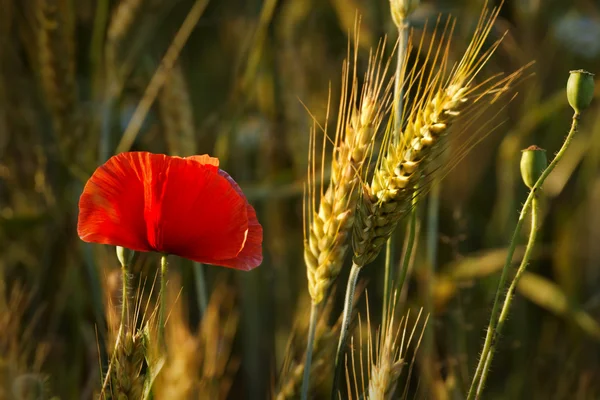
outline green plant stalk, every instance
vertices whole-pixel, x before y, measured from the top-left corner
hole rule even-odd
[[[166,346],[165,337],[165,319],[167,295],[166,285],[168,270],[168,263],[166,254],[162,254],[161,257],[160,282],[159,301],[159,309],[158,332],[158,344],[164,347]]]
[[[437,258],[437,253],[439,217],[439,213],[441,184],[440,180],[436,178],[432,184],[428,201],[426,239],[425,247],[424,278],[421,285],[423,300],[424,314],[433,316],[433,291],[435,273]],[[434,335],[434,329],[426,329],[423,334],[423,341],[420,347],[420,353],[424,360],[431,365],[434,363],[434,344],[435,340]]]
[[[536,193],[541,187],[548,176],[553,170],[564,155],[573,137],[578,129],[580,114],[576,112],[573,115],[571,128],[562,146],[552,161],[544,171],[531,190],[523,206],[509,246],[505,264],[502,271],[491,313],[490,321],[480,359],[468,393],[467,400],[472,400],[475,398],[477,385],[482,375],[486,361],[486,356],[496,338],[496,329],[500,303],[500,296],[504,288],[514,253],[526,214],[536,195]]]
[[[195,281],[196,291],[196,296],[198,308],[202,317],[204,316],[208,303],[208,297],[204,267],[203,263],[193,262],[193,268]]]
[[[314,302],[311,302],[311,306],[308,337],[307,340],[306,357],[304,365],[303,378],[301,390],[301,400],[308,400],[309,383],[310,377],[310,370],[312,362],[312,357],[317,323],[318,317],[318,304]]]
[[[128,269],[127,265],[122,265],[122,302],[121,319],[119,331],[120,332],[119,336],[121,336],[123,326],[127,323],[128,315],[128,303],[129,301],[127,291],[128,293]]]
[[[407,231],[406,244],[401,266],[399,279],[397,285],[400,292],[404,285],[412,256],[412,252],[414,247],[416,236],[416,231],[417,211],[416,207],[417,203],[417,197],[415,196],[412,203],[413,203],[407,227]]]
[[[407,56],[408,32],[409,24],[405,21],[400,21],[398,28],[398,50],[395,75],[394,90],[394,145],[398,145],[403,122],[403,99],[404,69],[405,60]],[[386,245],[384,280],[383,315],[387,315],[388,301],[390,297],[391,284],[393,277],[392,263],[394,250],[394,232],[388,239]]]
[[[382,315],[385,316],[387,315],[388,303],[390,297],[391,277],[393,254],[393,234],[386,242],[385,264],[384,275],[384,285],[383,308]]]
[[[531,204],[531,229],[525,253],[517,272],[513,279],[506,295],[496,328],[496,337],[500,337],[503,328],[507,318],[517,284],[528,266],[535,244],[537,235],[539,214],[538,196],[534,195]],[[487,354],[482,354],[482,358],[485,357],[485,363],[482,371],[475,398],[479,399],[482,393],[493,357],[496,349],[497,340],[493,340],[489,350]]]
[[[332,388],[331,399],[337,399],[337,389],[340,378],[341,370],[341,361],[347,339],[354,300],[354,297],[360,271],[363,266],[353,263],[348,280],[345,296],[343,314],[339,340],[336,353],[335,361],[334,378]]]

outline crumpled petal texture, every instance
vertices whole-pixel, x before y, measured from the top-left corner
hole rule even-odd
[[[262,228],[257,219],[255,210],[248,202],[240,188],[226,172],[218,169],[218,160],[205,155],[182,158],[144,152],[127,152],[114,156],[96,170],[85,186],[79,205],[78,235],[84,241],[125,247],[137,251],[152,251],[176,255],[199,262],[249,271],[262,263]]]

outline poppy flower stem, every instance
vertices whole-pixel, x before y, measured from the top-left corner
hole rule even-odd
[[[124,327],[128,321],[127,322],[128,316],[128,278],[129,274],[127,265],[123,264],[121,270],[122,268],[122,300],[121,319],[119,331],[120,332],[119,336],[121,336],[121,333],[124,332]]]
[[[165,339],[165,326],[166,294],[166,285],[168,270],[168,265],[167,254],[162,254],[161,257],[160,283],[159,302],[159,314],[158,337],[158,341],[161,346],[166,346]]]
[[[530,208],[533,207],[537,196],[544,182],[564,155],[572,139],[578,130],[580,114],[576,111],[573,116],[571,128],[562,146],[555,156],[553,160],[543,172],[531,189],[529,194],[523,206],[509,246],[505,262],[499,281],[492,309],[489,323],[483,347],[477,367],[467,396],[467,400],[479,399],[484,388],[485,380],[491,363],[491,359],[498,337],[498,329],[499,319],[505,319],[502,315],[507,313],[508,309],[500,311],[501,301],[500,297],[504,293],[504,289],[509,273],[517,243],[520,237],[520,233],[527,214]],[[530,241],[527,246],[522,265],[526,265],[529,257],[528,251],[534,244]],[[533,240],[535,240],[535,229],[532,228]],[[518,275],[512,280],[516,285],[514,279],[519,279],[520,275]],[[531,223],[537,224],[534,218]],[[509,291],[507,296],[513,294]],[[505,304],[508,297],[505,297]],[[510,305],[510,299],[507,304]]]

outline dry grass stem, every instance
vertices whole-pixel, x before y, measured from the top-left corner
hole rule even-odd
[[[356,74],[357,48],[354,48],[354,58],[351,66],[350,53],[343,69],[342,91],[335,137],[330,139],[325,131],[322,147],[321,165],[325,164],[325,151],[327,139],[333,141],[333,150],[331,162],[331,176],[327,187],[324,182],[317,190],[315,182],[317,178],[316,165],[319,161],[316,156],[315,128],[311,136],[311,148],[309,156],[309,182],[305,204],[306,225],[305,234],[305,258],[310,295],[314,304],[318,304],[324,299],[329,288],[341,269],[344,257],[348,247],[348,237],[353,224],[356,205],[359,197],[359,188],[362,183],[373,148],[375,135],[390,104],[390,90],[392,81],[386,77],[390,61],[384,62],[385,40],[370,58],[364,84],[361,91]],[[357,47],[358,36],[354,42]],[[319,204],[315,203],[319,195]]]

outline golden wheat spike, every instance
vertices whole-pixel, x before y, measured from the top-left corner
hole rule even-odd
[[[498,76],[485,80],[485,84],[475,85],[474,80],[501,42],[496,42],[484,52],[483,47],[498,15],[498,9],[489,12],[484,9],[470,44],[459,62],[451,68],[449,76],[444,78],[448,67],[449,43],[455,22],[446,22],[437,41],[438,30],[436,25],[432,41],[427,51],[427,60],[432,66],[430,73],[412,70],[404,75],[409,77],[407,83],[415,94],[412,102],[403,113],[407,119],[398,144],[393,143],[391,131],[387,131],[382,148],[383,152],[378,160],[371,184],[365,186],[357,211],[353,233],[354,263],[360,267],[372,262],[377,256],[402,217],[411,209],[419,181],[423,177],[428,163],[436,153],[441,137],[449,132],[450,125],[459,118],[469,117],[468,108],[486,97],[492,102],[507,90],[522,70],[518,71],[503,80]]]
[[[316,128],[311,133],[309,164],[309,181],[305,203],[306,224],[305,241],[305,259],[310,294],[314,304],[318,304],[324,299],[331,284],[340,271],[348,245],[347,241],[353,225],[355,209],[359,196],[358,190],[365,176],[365,170],[372,153],[375,135],[390,105],[390,91],[392,80],[386,77],[390,61],[384,62],[385,39],[370,57],[364,85],[360,90],[356,74],[357,50],[355,46],[353,58],[350,53],[343,68],[342,90],[336,130],[332,140],[333,148],[331,159],[331,177],[327,187],[322,178],[320,188],[315,188],[316,164]],[[325,163],[325,152],[327,133],[325,129],[322,147],[321,166]],[[319,202],[317,207],[316,196],[319,191]],[[354,59],[351,66],[349,59]]]

